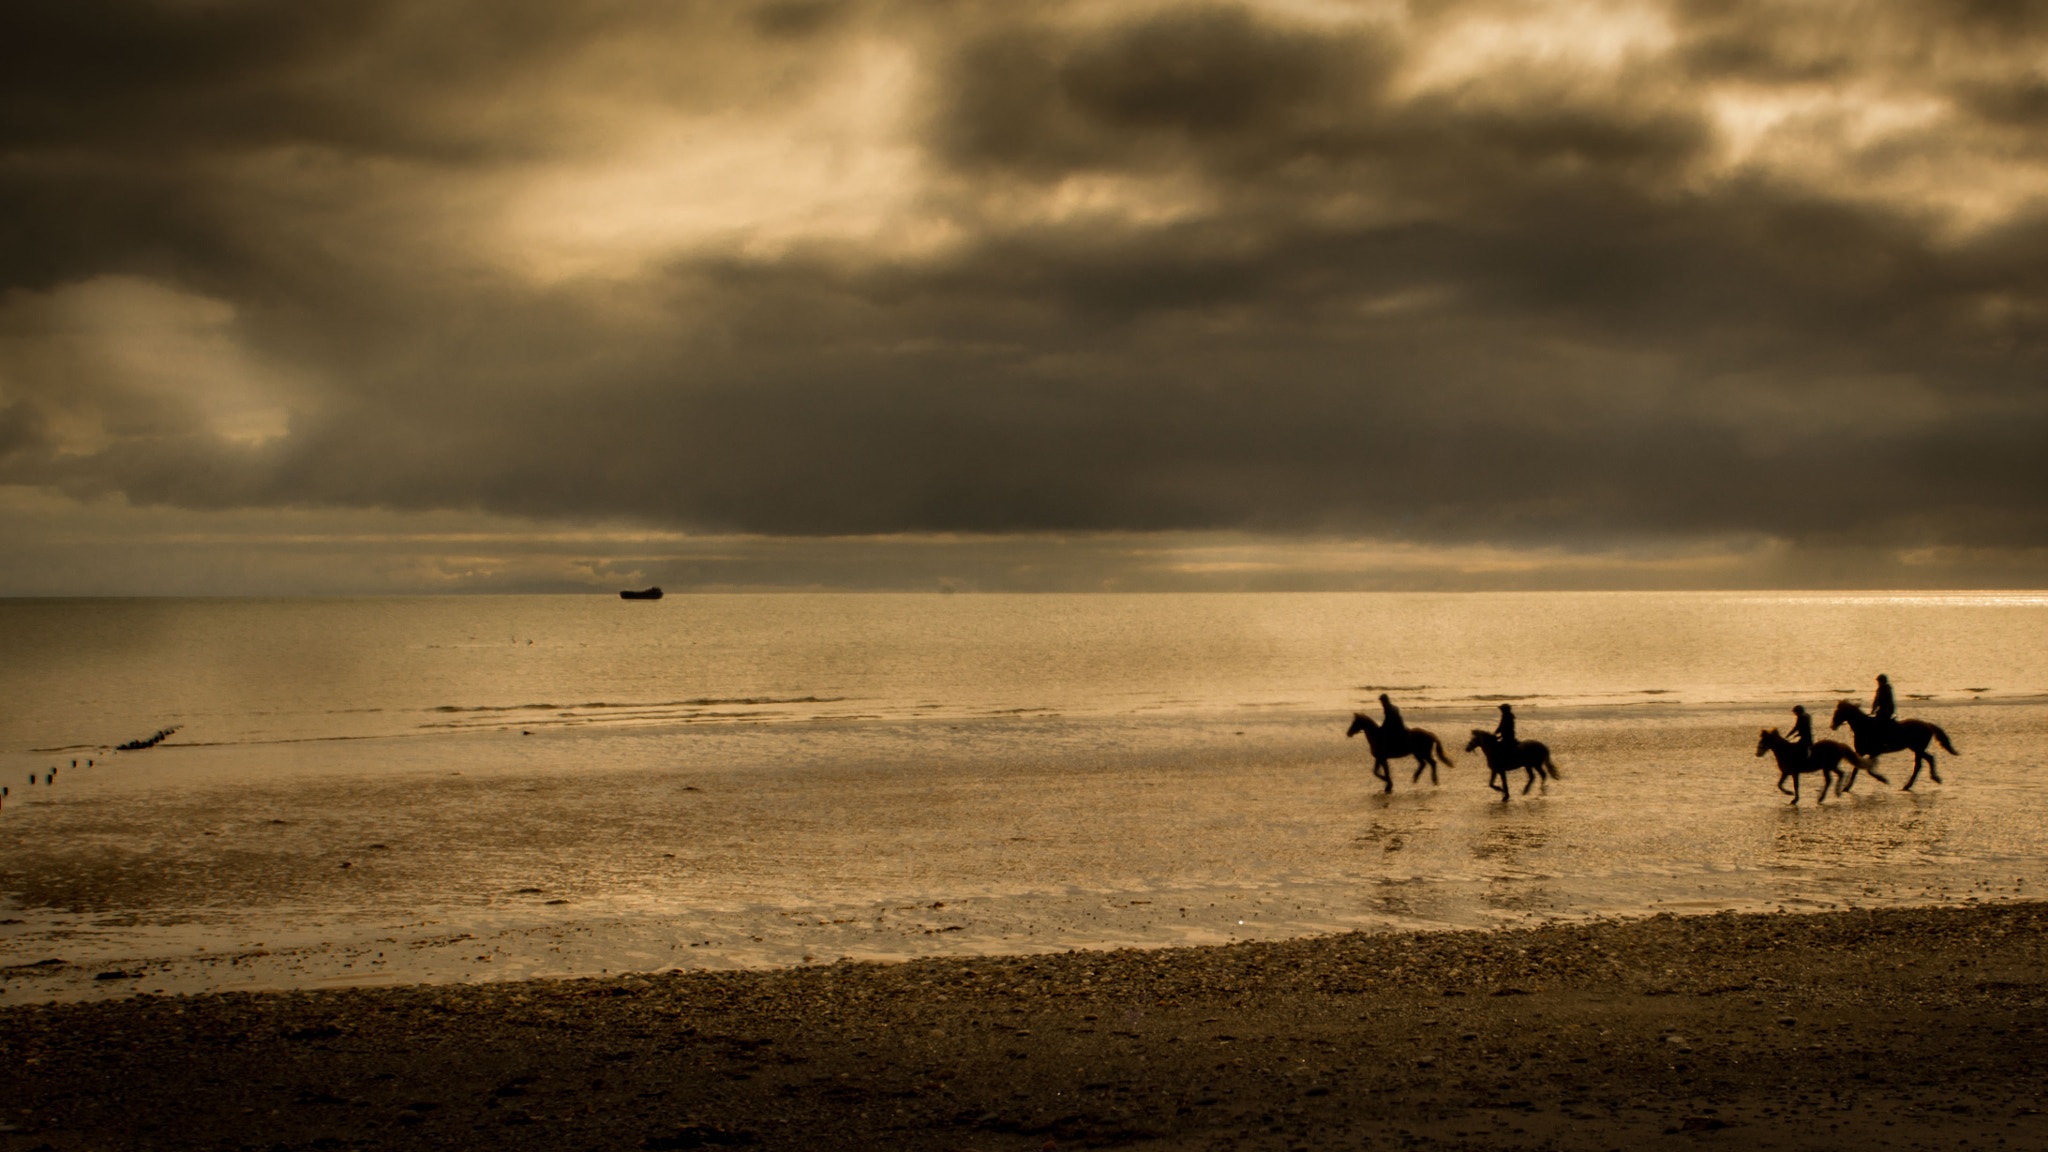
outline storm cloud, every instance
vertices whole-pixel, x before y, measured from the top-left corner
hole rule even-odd
[[[0,485],[47,500],[175,513],[469,515],[551,525],[597,522],[756,543],[745,583],[764,584],[784,554],[796,582],[833,584],[826,541],[984,540],[992,585],[1042,542],[1069,537],[1377,542],[1468,556],[1765,547],[1870,559],[1945,556],[2008,583],[2048,578],[2048,4],[2003,0],[1816,5],[1743,0],[1517,3],[654,4],[649,2],[75,2],[10,4],[0,21]],[[661,566],[591,564],[592,582],[632,573],[720,583],[673,555]]]

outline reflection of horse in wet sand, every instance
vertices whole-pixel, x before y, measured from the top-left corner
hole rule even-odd
[[[1785,782],[1789,776],[1793,785],[1788,794],[1792,796],[1792,804],[1797,805],[1799,798],[1799,775],[1820,771],[1823,782],[1816,804],[1823,803],[1830,787],[1846,774],[1838,767],[1845,761],[1857,769],[1870,770],[1870,764],[1845,745],[1833,740],[1815,741],[1808,752],[1802,752],[1800,746],[1787,739],[1774,727],[1761,730],[1755,753],[1760,758],[1768,751],[1774,754],[1780,774],[1776,787],[1786,793]]]
[[[1518,768],[1527,772],[1522,792],[1525,796],[1539,779],[1543,780],[1546,792],[1549,780],[1562,779],[1546,745],[1539,741],[1519,740],[1511,750],[1498,735],[1483,729],[1473,729],[1465,751],[1481,750],[1490,768],[1489,787],[1500,791],[1504,803],[1510,799],[1507,775]]]
[[[1407,757],[1415,758],[1418,765],[1410,783],[1418,783],[1425,768],[1429,771],[1433,785],[1438,783],[1437,770],[1438,758],[1447,766],[1455,766],[1438,738],[1426,729],[1407,727],[1405,742],[1362,713],[1354,713],[1354,718],[1346,734],[1348,738],[1364,731],[1374,759],[1373,775],[1384,782],[1386,792],[1393,791],[1389,760]]]
[[[1916,782],[1924,759],[1927,771],[1935,784],[1943,783],[1936,769],[1936,758],[1928,749],[1930,742],[1936,742],[1951,755],[1959,755],[1942,729],[1931,723],[1915,719],[1885,721],[1868,715],[1853,701],[1839,701],[1830,725],[1832,730],[1847,722],[1852,730],[1856,752],[1868,758],[1872,765],[1884,753],[1909,750],[1914,753],[1914,771],[1902,790],[1910,790]]]

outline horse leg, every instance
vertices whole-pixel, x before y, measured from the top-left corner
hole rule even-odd
[[[1846,783],[1838,783],[1836,795],[1840,796],[1852,789],[1858,777],[1865,771],[1870,769],[1874,762],[1866,760],[1850,752],[1843,759],[1850,765],[1847,770],[1842,769],[1838,763],[1837,768],[1838,778],[1846,778]]]
[[[1411,784],[1419,784],[1419,781],[1425,770],[1431,766],[1426,752],[1412,754],[1418,763],[1411,779]]]
[[[1936,769],[1936,758],[1932,751],[1924,749],[1916,751],[1916,765],[1919,756],[1924,755],[1926,759],[1930,777],[1934,783],[1941,785],[1942,781]]]
[[[1914,762],[1913,770],[1902,790],[1910,792],[1917,781],[1921,768],[1920,759],[1916,754]]]
[[[1792,774],[1792,781],[1793,787],[1791,804],[1795,806],[1799,803],[1799,793],[1800,785],[1798,773]]]
[[[1822,786],[1817,799],[1817,805],[1823,805],[1831,787],[1837,786],[1839,774],[1832,768],[1823,767],[1821,771],[1822,777]]]

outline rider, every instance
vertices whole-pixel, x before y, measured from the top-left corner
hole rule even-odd
[[[1516,733],[1516,720],[1511,704],[1505,702],[1498,705],[1501,716],[1495,734],[1502,744],[1509,749],[1517,748],[1519,743]]]
[[[1810,716],[1802,705],[1795,704],[1792,710],[1795,716],[1795,721],[1789,739],[1799,750],[1802,757],[1810,757],[1814,740]]]
[[[1884,674],[1878,674],[1876,691],[1872,703],[1870,711],[1877,732],[1896,737],[1898,729],[1893,691],[1888,679]]]
[[[1392,704],[1387,693],[1380,693],[1379,698],[1384,714],[1383,730],[1384,736],[1390,740],[1388,747],[1404,747],[1408,737],[1408,730],[1398,708]]]

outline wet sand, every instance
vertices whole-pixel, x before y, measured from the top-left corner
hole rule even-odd
[[[1960,908],[1666,917],[1496,932],[1365,934],[1201,948],[813,965],[794,969],[259,994],[160,996],[0,1008],[0,1149],[457,1147],[678,1149],[707,1147],[948,1149],[1409,1147],[1609,1149],[1739,1142],[1750,1148],[2038,1147],[2048,1143],[2041,1074],[2048,1069],[2048,904],[2019,903]]]
[[[330,742],[280,749],[155,748],[97,774],[66,772],[0,827],[0,1003],[103,998],[102,970],[142,971],[128,991],[192,993],[562,977],[666,969],[771,969],[813,962],[1195,946],[1340,933],[1505,928],[1599,916],[1911,906],[2021,897],[2048,889],[2048,784],[2029,755],[2048,735],[2048,704],[2005,702],[1933,709],[1965,751],[1911,793],[1866,779],[1848,796],[1791,806],[1754,750],[1758,726],[1779,717],[1740,706],[1528,708],[1523,733],[1549,740],[1565,778],[1502,804],[1477,757],[1463,753],[1435,787],[1403,770],[1386,794],[1340,718],[1299,714],[841,725],[628,734]],[[1477,714],[1417,709],[1415,718],[1450,733]],[[5,969],[53,959],[67,963],[26,977]]]

